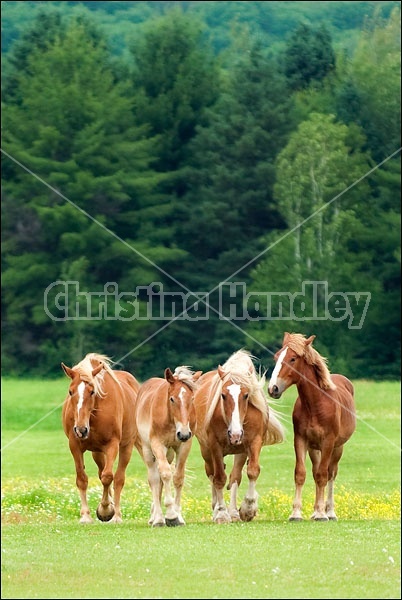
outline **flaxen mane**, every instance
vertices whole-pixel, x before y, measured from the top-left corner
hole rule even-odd
[[[103,386],[102,388],[104,374],[105,372],[109,373],[116,383],[121,384],[110,366],[114,363],[108,356],[95,353],[88,353],[78,364],[72,367],[74,370],[79,372],[82,379],[87,381],[93,385],[95,393],[100,396],[104,395]],[[99,364],[103,364],[103,368],[97,376],[93,377],[92,372]]]
[[[312,344],[305,345],[306,337],[302,334],[291,333],[293,334],[287,334],[282,345],[287,346],[299,356],[304,358],[307,364],[313,366],[317,376],[318,384],[321,389],[336,389],[336,385],[332,382],[330,372],[327,365],[327,359],[319,354],[312,346]]]
[[[195,372],[190,369],[190,367],[182,365],[184,366],[177,366],[173,374],[174,377],[181,381],[186,385],[193,391],[197,388],[197,382],[193,379]]]
[[[205,426],[207,426],[211,420],[216,407],[219,401],[222,401],[222,388],[224,383],[230,381],[236,384],[246,386],[249,391],[249,396],[248,401],[261,412],[262,418],[267,425],[266,435],[264,441],[264,445],[268,445],[276,443],[282,442],[284,438],[284,430],[278,418],[278,414],[268,404],[268,400],[264,392],[264,388],[266,380],[265,375],[258,375],[253,362],[254,357],[247,350],[240,350],[232,354],[226,362],[221,366],[225,376],[223,380],[217,372],[214,376],[211,383],[210,401],[205,420]]]

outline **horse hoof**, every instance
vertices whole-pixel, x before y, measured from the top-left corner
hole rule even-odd
[[[289,522],[302,522],[303,520],[303,518],[301,517],[291,517],[293,516],[289,517]]]
[[[153,523],[152,526],[154,528],[160,527],[164,527],[165,525],[165,523],[163,522],[155,522],[157,523]]]
[[[336,516],[330,516],[327,518],[331,521],[336,521],[338,520]]]
[[[251,511],[247,511],[249,510],[243,511],[241,508],[240,510],[240,517],[243,522],[249,522],[253,520],[256,515],[256,512],[258,512],[253,510]]]
[[[313,520],[317,522],[327,522],[329,520],[328,517],[324,516],[326,517],[314,517]]]
[[[115,513],[114,514],[114,510],[109,514],[101,514],[97,509],[96,514],[98,519],[102,522],[110,522],[113,517]]]
[[[172,519],[165,518],[166,524],[169,527],[174,527],[184,525],[183,522],[182,524],[177,516],[176,518]]]

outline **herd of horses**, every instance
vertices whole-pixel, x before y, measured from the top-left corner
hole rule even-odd
[[[281,349],[274,355],[275,365],[268,385],[264,374],[256,370],[254,357],[244,349],[234,352],[224,364],[209,372],[193,371],[189,366],[179,366],[173,371],[166,367],[163,377],[152,377],[141,384],[130,372],[112,369],[112,360],[103,354],[89,353],[72,369],[61,362],[62,369],[71,381],[62,411],[63,426],[75,464],[76,484],[81,500],[80,523],[91,523],[92,519],[87,499],[88,477],[85,471],[84,456],[86,451],[91,452],[103,487],[102,497],[96,511],[98,520],[122,523],[120,502],[127,467],[135,447],[147,467],[149,485],[152,496],[149,524],[153,527],[186,525],[181,509],[181,498],[185,476],[185,468],[194,436],[197,438],[211,488],[212,520],[217,523],[252,520],[257,515],[258,501],[256,485],[260,472],[260,455],[262,447],[284,442],[285,432],[278,413],[270,405],[265,388],[271,398],[278,399],[291,385],[296,385],[298,394],[292,413],[296,462],[294,472],[295,493],[290,521],[302,521],[302,490],[306,476],[305,458],[308,452],[311,461],[316,493],[312,519],[316,521],[336,520],[334,501],[334,485],[344,445],[354,432],[356,424],[353,385],[345,376],[330,373],[325,359],[311,346],[315,336],[306,337],[296,333],[285,333]],[[238,508],[238,492],[245,464],[249,486]],[[233,467],[228,477],[225,471],[225,458],[233,454]],[[227,483],[229,505],[225,503],[224,490]]]

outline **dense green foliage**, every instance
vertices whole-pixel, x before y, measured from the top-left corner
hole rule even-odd
[[[353,377],[399,378],[400,354],[400,8],[398,2],[30,2],[6,2],[3,7],[3,128],[2,271],[3,329],[2,366],[4,374],[58,376],[61,362],[76,364],[90,350],[105,353],[141,378],[161,374],[166,366],[185,364],[204,370],[215,367],[241,346],[256,353],[265,368],[272,367],[272,354],[287,329],[317,335],[317,349],[328,356],[330,367]],[[302,294],[305,282],[326,282],[328,294],[370,293],[366,313],[358,297],[349,312],[339,314],[338,296],[332,296],[331,319],[326,296],[321,290],[317,299],[325,312],[312,319],[313,301],[306,297],[302,314],[263,314],[261,308],[267,293]]]

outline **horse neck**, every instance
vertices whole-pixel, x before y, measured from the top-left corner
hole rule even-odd
[[[318,377],[313,365],[310,365],[304,362],[304,369],[300,376],[297,386],[298,392],[300,399],[303,404],[312,408],[317,407],[319,402],[322,398],[323,391],[320,387]]]

